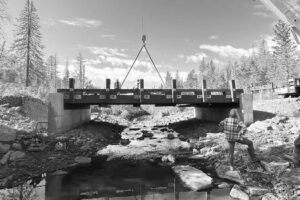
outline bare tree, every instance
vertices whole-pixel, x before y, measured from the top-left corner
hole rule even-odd
[[[43,58],[42,60],[43,54],[42,52],[43,46],[41,43],[41,35],[40,30],[39,19],[36,8],[31,0],[26,0],[25,6],[21,13],[19,18],[17,19],[18,23],[16,26],[17,27],[16,34],[16,38],[14,41],[12,48],[20,58],[20,62],[25,65],[26,72],[26,76],[25,80],[26,86],[30,86],[30,73],[34,73],[38,76],[44,73]]]

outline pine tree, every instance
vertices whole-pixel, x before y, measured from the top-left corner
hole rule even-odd
[[[43,55],[42,51],[43,47],[41,43],[41,35],[40,30],[39,19],[36,8],[31,0],[26,0],[25,6],[21,13],[19,18],[17,20],[18,23],[16,33],[16,38],[14,41],[12,48],[16,53],[20,59],[19,61],[25,66],[26,72],[25,83],[29,87],[33,72],[36,76],[43,79],[44,69],[43,62],[43,58],[42,60]]]
[[[177,82],[177,88],[183,88],[183,81],[179,74],[179,72],[177,69],[176,73],[176,77],[175,78]]]
[[[1,35],[0,40],[1,44],[3,44],[4,41],[1,41],[3,38],[2,39],[3,35],[3,25],[6,20],[8,20],[7,8],[6,3],[4,0],[0,0],[0,37]]]
[[[70,77],[69,72],[69,62],[67,57],[66,62],[64,73],[63,84],[64,82],[64,88],[68,88],[69,84],[69,75]]]
[[[83,88],[84,88],[84,77],[85,79],[84,75],[85,77],[84,72],[85,74],[84,65],[84,61],[81,53],[80,52],[77,58],[77,60],[79,68],[78,70],[79,70],[77,74],[77,79],[78,80],[74,83],[76,84],[76,82],[78,81],[78,87]]]
[[[165,89],[171,89],[172,87],[172,79],[173,79],[171,74],[168,70],[166,73],[165,82]]]
[[[198,86],[198,80],[197,75],[194,69],[192,70],[191,70],[187,76],[186,80],[184,84],[184,88],[191,89],[196,89]]]
[[[274,42],[277,44],[273,47],[274,49],[274,57],[277,67],[275,71],[276,76],[275,76],[278,82],[283,82],[283,81],[287,83],[289,79],[296,75],[296,71],[295,69],[297,64],[296,55],[296,46],[294,42],[292,41],[290,32],[290,28],[287,24],[280,20],[279,20],[277,24],[274,26],[274,35],[275,33]]]

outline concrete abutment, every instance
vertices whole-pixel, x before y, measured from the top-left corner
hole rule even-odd
[[[227,117],[231,108],[209,108],[195,107],[194,110],[194,114],[195,118],[203,120],[219,122]],[[238,111],[239,111],[239,118],[247,125],[253,123],[253,98],[252,94],[241,94],[240,99]]]
[[[90,120],[91,113],[90,108],[90,106],[80,106],[79,108],[75,108],[71,109],[71,108],[66,109],[64,106],[64,94],[62,93],[50,93],[49,95],[48,116],[48,129],[49,133],[60,133],[77,127]]]

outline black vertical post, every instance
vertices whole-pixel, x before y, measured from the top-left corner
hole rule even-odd
[[[140,95],[140,103],[142,103],[143,98],[144,84],[144,79],[139,79],[139,83]]]
[[[172,82],[172,102],[175,103],[176,103],[176,95],[177,83],[176,79],[173,79]]]
[[[207,85],[206,84],[206,80],[203,80],[202,83],[202,94],[203,102],[206,102],[206,97],[207,99],[206,95]]]
[[[74,100],[74,93],[75,79],[73,78],[69,78],[69,84],[70,98],[72,100]]]
[[[231,80],[230,83],[230,87],[232,102],[236,101],[235,100],[235,92],[236,88],[235,84],[235,80]]]
[[[110,79],[106,79],[106,91],[109,91],[110,89],[111,80]]]

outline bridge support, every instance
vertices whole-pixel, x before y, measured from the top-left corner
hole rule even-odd
[[[75,128],[86,122],[90,121],[90,106],[77,106],[73,108],[65,108],[64,105],[64,94],[62,93],[50,93],[49,95],[48,116],[48,129],[49,133],[59,133],[70,130],[70,129]]]
[[[231,108],[211,108],[195,107],[194,112],[194,116],[199,119],[211,121],[219,122],[225,118],[228,117],[229,112]],[[253,121],[253,98],[252,94],[241,94],[240,99],[240,104],[238,109],[239,111],[239,118],[247,125],[252,123]]]

